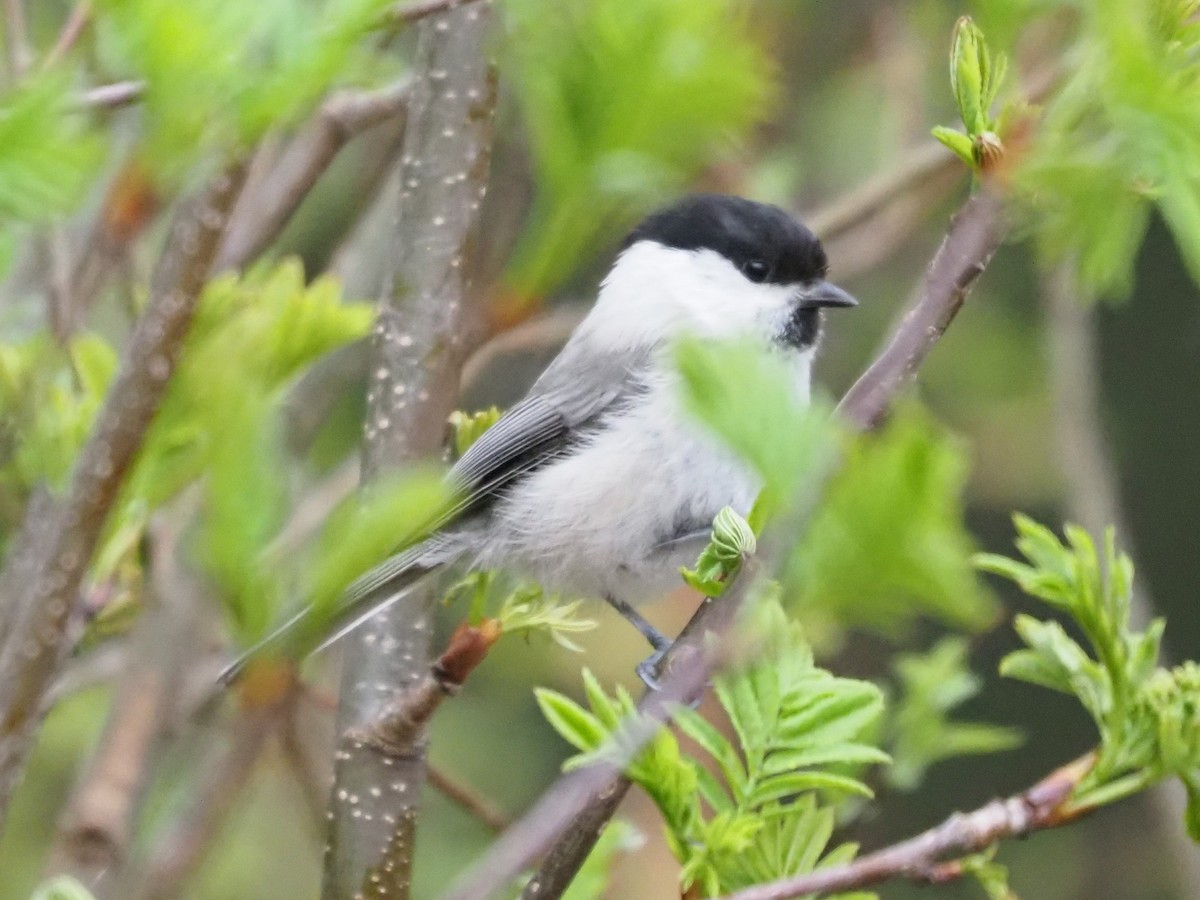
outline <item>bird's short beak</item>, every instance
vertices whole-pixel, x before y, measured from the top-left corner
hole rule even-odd
[[[851,295],[841,288],[825,280],[821,280],[805,287],[799,294],[799,303],[802,308],[837,307],[853,307],[858,305],[858,301]]]

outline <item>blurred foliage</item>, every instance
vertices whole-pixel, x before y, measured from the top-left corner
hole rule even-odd
[[[636,849],[643,843],[643,837],[633,826],[618,818],[607,825],[580,870],[562,896],[564,900],[598,900],[606,896],[611,874],[611,869],[617,855]]]
[[[704,165],[720,159],[765,113],[771,92],[770,65],[760,46],[751,39],[742,5],[734,0],[660,0],[632,3],[622,0],[566,0],[551,5],[538,0],[510,0],[505,9],[509,32],[505,48],[505,72],[514,82],[528,136],[537,191],[532,211],[505,278],[518,304],[534,300],[560,284],[601,248],[597,241],[633,224],[640,216],[685,187]]]
[[[60,73],[48,72],[27,80],[0,100],[0,224],[9,227],[15,222],[44,223],[54,215],[66,212],[78,202],[90,185],[103,151],[103,144],[99,136],[88,130],[84,117],[72,113],[71,82]]]
[[[985,723],[956,721],[949,717],[954,710],[978,694],[982,686],[982,680],[967,668],[968,641],[956,635],[943,638],[924,654],[905,653],[898,656],[892,667],[899,690],[889,705],[886,743],[893,762],[887,771],[888,783],[903,791],[912,791],[922,782],[929,767],[946,759],[997,752],[1013,748],[1021,743],[1021,735],[1013,729]]]
[[[449,423],[453,432],[453,454],[455,459],[460,458],[472,444],[476,441],[493,425],[501,418],[501,412],[496,406],[492,406],[487,409],[469,413],[461,411],[456,411],[450,415]]]
[[[317,102],[335,80],[355,79],[368,71],[368,49],[361,39],[376,22],[389,0],[259,0],[253,3],[228,3],[221,0],[197,0],[184,4],[163,0],[102,0],[97,5],[96,26],[102,65],[109,73],[144,81],[145,156],[155,170],[171,176],[202,159],[221,158],[232,148],[246,147],[269,128],[290,125]]]
[[[1027,209],[1025,223],[1048,261],[1069,260],[1076,268],[1080,283],[1091,291],[1124,297],[1131,289],[1134,260],[1153,210],[1158,210],[1170,228],[1195,279],[1200,280],[1200,96],[1200,26],[1195,15],[1200,6],[1193,0],[986,0],[980,4],[991,19],[1032,31],[1040,15],[1060,24],[1067,19],[1074,30],[1068,46],[1058,53],[1058,89],[1052,92],[1010,176]]]
[[[858,846],[844,843],[829,851],[836,810],[822,798],[845,794],[871,796],[865,783],[843,771],[846,766],[888,762],[887,754],[860,740],[883,712],[882,693],[871,683],[836,677],[816,666],[798,625],[789,621],[777,599],[765,599],[753,608],[756,634],[763,639],[750,665],[714,678],[714,690],[737,736],[736,746],[694,710],[680,709],[676,715],[677,726],[715,762],[720,778],[697,759],[683,753],[675,736],[664,728],[631,757],[621,749],[624,730],[637,717],[633,700],[622,687],[611,698],[589,671],[583,672],[589,710],[557,692],[541,689],[536,694],[544,716],[581,754],[567,761],[567,769],[615,756],[629,778],[646,791],[662,814],[670,847],[681,865],[680,880],[684,891],[696,886],[704,897],[713,896],[853,859]],[[858,893],[837,896],[863,898],[874,895]]]
[[[0,345],[0,551],[16,528],[31,491],[42,482],[59,491],[64,488],[75,457],[87,436],[117,366],[116,352],[103,339],[94,335],[77,335],[65,349],[46,334]]]
[[[983,627],[994,617],[994,605],[967,562],[974,546],[964,526],[962,495],[967,470],[963,449],[914,405],[900,408],[881,432],[865,435],[840,433],[825,403],[804,404],[793,388],[794,376],[783,359],[766,355],[745,344],[688,341],[677,349],[686,406],[764,477],[764,486],[750,523],[759,531],[772,514],[786,508],[803,509],[819,501],[783,574],[786,595],[796,598],[797,612],[813,630],[814,638],[829,640],[845,626],[860,626],[895,636],[920,615],[931,615],[960,627]],[[832,463],[840,455],[840,464],[831,475]]]
[[[1021,614],[1014,625],[1028,649],[1011,652],[1001,664],[1001,673],[1076,697],[1096,723],[1102,741],[1097,761],[1074,795],[1074,803],[1082,809],[1104,805],[1135,793],[1166,777],[1179,777],[1188,792],[1187,827],[1194,840],[1200,842],[1200,667],[1192,661],[1170,670],[1157,667],[1164,621],[1154,620],[1141,632],[1130,626],[1133,566],[1128,556],[1117,551],[1113,529],[1106,533],[1102,560],[1091,537],[1080,527],[1067,525],[1065,544],[1048,529],[1023,516],[1017,516],[1018,548],[1028,564],[995,555],[980,555],[976,561],[984,569],[1013,580],[1026,593],[1069,615],[1082,631],[1090,647],[1091,654],[1058,623]]]

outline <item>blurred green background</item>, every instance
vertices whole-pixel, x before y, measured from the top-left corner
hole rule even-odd
[[[1036,19],[1039,4],[937,0],[765,0],[731,3],[626,0],[645,35],[665,35],[667,66],[642,65],[659,51],[629,41],[612,1],[498,0],[501,101],[484,233],[496,308],[513,318],[555,310],[568,317],[592,296],[625,227],[652,205],[690,188],[738,192],[810,215],[930,142],[929,128],[956,121],[945,70],[949,37],[956,17],[971,11],[1003,42],[1017,37],[1014,69],[1033,71],[1066,21]],[[1174,659],[1200,657],[1200,552],[1200,475],[1193,466],[1200,428],[1200,303],[1173,234],[1155,217],[1136,257],[1131,294],[1096,306],[1102,424],[1114,460],[1124,520],[1119,538],[1138,564],[1138,580],[1168,624],[1166,643]],[[1055,446],[1047,302],[1033,244],[1020,229],[995,260],[921,375],[921,399],[963,440],[970,458],[969,522],[983,549],[1010,551],[1013,509],[1054,524],[1069,516],[1063,473],[1076,463],[1076,448]],[[567,749],[536,712],[533,684],[575,693],[583,661],[604,681],[635,685],[633,667],[644,653],[638,637],[606,609],[595,609],[601,628],[582,637],[584,659],[543,640],[503,642],[435,721],[431,760],[514,816],[527,807],[554,775]],[[1005,619],[972,640],[972,663],[987,685],[963,715],[1020,727],[1028,739],[1019,750],[937,765],[916,794],[888,794],[857,834],[868,848],[911,834],[948,815],[1025,786],[1090,746],[1095,736],[1083,712],[1065,698],[994,676],[997,660],[1017,643],[1006,621],[1025,601],[1001,586]],[[1170,837],[1182,828],[1145,795],[1065,829],[1003,846],[1000,854],[1021,897],[1150,900],[1200,897],[1200,852]],[[816,377],[830,395],[839,396],[868,362],[904,304],[969,186],[967,170],[952,168],[863,228],[828,243],[832,277],[862,300],[859,310],[830,318]],[[202,900],[314,897],[320,872],[322,834],[277,747],[271,745],[187,897]],[[378,238],[358,238],[347,266],[346,234],[388,220],[369,201],[391,193],[379,185],[387,136],[368,131],[342,154],[270,253],[298,256],[311,276],[340,260],[347,298],[371,298],[387,251]],[[102,684],[79,693],[53,709],[0,844],[0,898],[24,898],[36,885],[59,813],[101,728],[111,692]],[[484,848],[489,832],[431,790],[419,837],[416,897],[430,897]],[[645,844],[620,858],[609,897],[635,899],[677,896],[676,865],[664,845],[650,803],[632,795],[620,813],[643,831]],[[557,348],[554,336],[530,346],[491,348],[466,387],[463,409],[513,402]],[[152,788],[135,852],[143,852],[187,797],[196,761],[190,750],[220,735],[182,723]],[[352,453],[357,442],[360,387],[352,365],[344,390],[323,420],[314,450],[296,453],[296,476],[312,481]],[[895,645],[853,633],[825,664],[838,672],[882,677]],[[70,5],[41,0],[30,6],[31,30],[41,45],[51,41]],[[650,607],[648,617],[672,631],[685,622],[696,600],[685,593]],[[26,330],[34,297],[10,297],[1,324],[11,336]],[[389,61],[363,67],[403,69],[412,38],[404,33],[378,53]],[[320,690],[336,690],[337,650],[310,665]],[[314,743],[332,740],[331,715],[316,702],[307,713]],[[138,125],[120,118],[98,184]],[[980,897],[979,887],[967,884],[920,889],[922,896]],[[905,647],[927,647],[940,632],[931,624],[904,638]],[[669,121],[643,121],[641,105],[672,111]],[[597,50],[588,60],[557,58],[577,49],[571,38]],[[882,897],[916,897],[917,888],[886,884]],[[84,63],[94,76],[112,75],[102,54]]]

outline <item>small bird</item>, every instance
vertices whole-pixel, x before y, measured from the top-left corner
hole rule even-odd
[[[649,216],[627,236],[589,314],[525,396],[466,451],[447,475],[458,499],[445,524],[428,539],[390,558],[349,585],[322,648],[365,621],[423,576],[453,563],[476,569],[501,569],[535,580],[551,591],[606,600],[644,634],[656,652],[638,667],[638,674],[652,687],[659,660],[671,643],[633,608],[636,603],[659,597],[680,583],[679,566],[694,563],[717,513],[726,505],[747,514],[761,486],[755,474],[681,408],[669,348],[678,337],[760,341],[763,353],[782,353],[790,363],[798,396],[806,401],[824,307],[851,307],[857,300],[827,280],[827,254],[814,234],[778,207],[731,196],[698,193]],[[306,609],[227,669],[223,680],[234,679],[249,656],[303,625],[310,614]]]

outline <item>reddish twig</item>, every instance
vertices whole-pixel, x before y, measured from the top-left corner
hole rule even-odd
[[[119,372],[93,430],[76,463],[69,492],[37,546],[13,549],[17,559],[31,560],[32,576],[5,599],[16,611],[0,656],[0,821],[6,811],[46,707],[46,693],[59,672],[69,647],[67,632],[80,584],[114,501],[165,392],[232,205],[242,182],[243,168],[239,163],[218,176],[194,203],[187,204],[178,217],[151,286],[151,300],[137,323]]]
[[[884,881],[904,878],[924,883],[948,881],[963,876],[965,869],[953,861],[946,862],[946,857],[961,857],[984,850],[999,840],[1027,835],[1035,831],[1061,826],[1090,811],[1072,807],[1069,803],[1070,796],[1095,762],[1094,754],[1088,754],[1057,770],[1024,792],[1005,799],[997,799],[969,813],[957,813],[941,824],[915,837],[841,865],[829,867],[795,878],[753,887],[728,896],[725,900],[777,900],[831,892],[861,889]]]
[[[91,20],[92,10],[92,0],[80,0],[69,14],[53,46],[45,58],[42,65],[44,69],[48,69],[63,59],[75,45]]]

